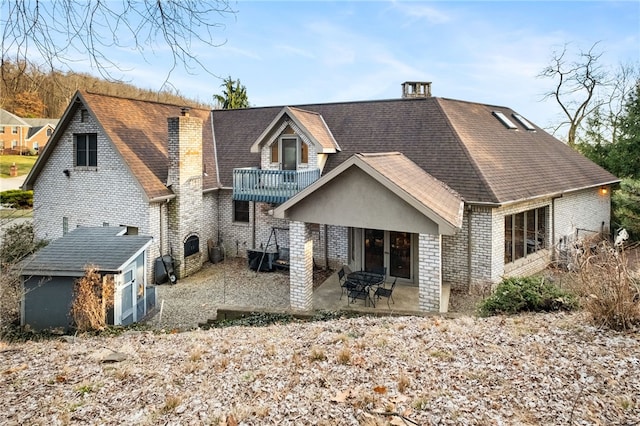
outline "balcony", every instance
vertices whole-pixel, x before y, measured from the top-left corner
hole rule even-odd
[[[320,178],[320,169],[288,170],[269,170],[250,168],[238,168],[233,170],[233,199],[243,201],[265,202],[270,203],[279,204],[283,203]]]

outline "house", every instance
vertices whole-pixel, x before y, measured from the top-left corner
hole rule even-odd
[[[576,238],[595,233],[608,233],[610,213],[610,188],[619,180],[509,108],[431,96],[431,83],[405,82],[399,99],[209,111],[79,92],[75,95],[52,138],[24,184],[34,191],[34,223],[37,238],[57,239],[74,226],[118,225],[154,237],[148,260],[170,253],[176,260],[178,276],[185,276],[200,268],[209,241],[229,255],[245,255],[247,249],[264,246],[275,231],[280,245],[289,249],[291,309],[312,309],[312,265],[334,268],[346,263],[354,270],[386,266],[387,279],[397,278],[399,284],[420,287],[416,310],[432,311],[447,310],[441,303],[442,292],[450,289],[464,291],[497,283],[502,277],[535,273],[559,257]]]
[[[33,151],[37,152],[46,144],[53,132],[58,122],[58,119],[38,118],[21,118],[0,108],[0,149],[3,153],[14,152],[19,154]]]
[[[26,259],[21,264],[21,273],[23,285],[23,297],[21,305],[21,325],[30,327],[37,330],[49,328],[69,329],[72,325],[70,310],[73,300],[74,285],[75,281],[85,275],[86,267],[93,266],[104,280],[113,280],[115,290],[113,306],[108,314],[108,323],[115,325],[126,325],[142,320],[149,311],[155,307],[155,288],[147,285],[146,260],[146,251],[152,241],[152,237],[125,235],[127,228],[109,227],[98,227],[94,228],[79,228],[54,241]]]

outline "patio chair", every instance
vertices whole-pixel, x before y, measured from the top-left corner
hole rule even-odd
[[[357,299],[361,299],[365,301],[365,307],[367,304],[367,299],[373,307],[375,307],[375,303],[371,297],[369,291],[369,286],[358,284],[353,289],[349,291],[349,303],[354,303]]]
[[[347,279],[346,274],[344,267],[338,271],[338,275],[339,283],[341,287],[341,295],[339,300],[341,300],[342,295],[345,293],[346,290],[347,295],[353,290],[355,289],[356,285],[357,284]]]
[[[390,299],[395,305],[395,301],[393,299],[392,294],[395,287],[397,280],[397,276],[392,283],[391,287],[390,288],[386,288],[382,286],[379,286],[376,290],[374,294],[374,297],[378,300],[382,297],[388,298],[387,299],[387,304],[390,310],[390,306],[389,301]]]

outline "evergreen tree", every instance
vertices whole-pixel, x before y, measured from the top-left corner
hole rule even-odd
[[[225,79],[221,85],[224,89],[222,95],[218,94],[213,95],[214,99],[222,109],[235,109],[246,108],[250,107],[246,91],[246,87],[241,84],[239,79],[234,81],[230,76]]]

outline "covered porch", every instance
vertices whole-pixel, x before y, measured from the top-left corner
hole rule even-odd
[[[291,199],[274,210],[275,217],[288,219],[290,224],[290,306],[292,310],[309,311],[323,308],[324,298],[319,291],[341,291],[338,283],[332,286],[325,285],[313,292],[313,242],[311,232],[312,224],[323,224],[346,227],[352,230],[378,230],[389,236],[391,232],[410,235],[413,240],[409,266],[412,272],[409,279],[402,275],[394,292],[408,294],[407,301],[412,301],[411,311],[434,312],[446,311],[449,290],[443,286],[442,267],[442,235],[451,235],[461,230],[463,203],[459,195],[424,171],[400,153],[383,153],[378,154],[356,154],[339,166]],[[349,254],[343,262],[353,270],[370,270],[375,266],[391,267],[389,254],[385,251],[374,266],[366,254],[366,248],[353,239],[350,243]],[[399,274],[388,267],[387,281],[395,280]],[[326,300],[339,299],[339,295],[327,295]],[[409,280],[413,285],[402,285]]]

